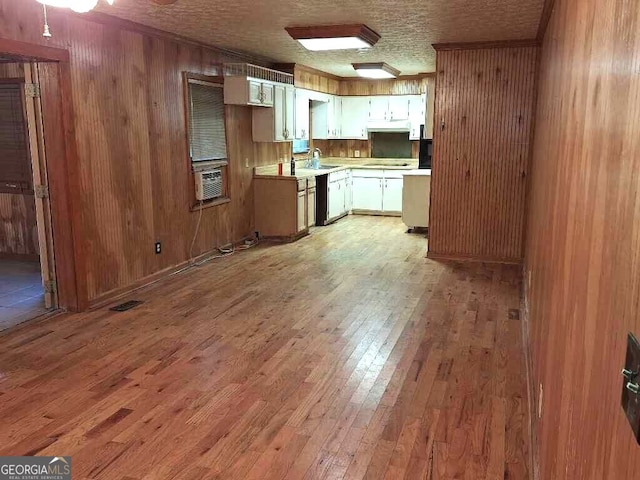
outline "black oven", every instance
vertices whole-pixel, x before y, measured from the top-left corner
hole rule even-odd
[[[433,145],[433,139],[424,139],[424,125],[421,125],[420,130],[420,137],[419,160],[419,169],[432,169]]]

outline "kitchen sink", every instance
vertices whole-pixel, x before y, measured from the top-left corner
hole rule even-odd
[[[376,163],[378,164],[366,164],[363,166],[370,167],[405,167],[410,165],[407,163],[400,164],[394,163],[386,164],[380,163]]]
[[[316,168],[318,170],[326,170],[330,169],[339,168],[339,166],[329,165],[321,165]]]

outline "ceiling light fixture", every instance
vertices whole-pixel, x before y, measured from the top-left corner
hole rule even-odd
[[[97,6],[98,0],[35,0],[46,6],[61,8],[68,8],[76,12],[81,13],[85,13],[90,11]],[[105,0],[112,6],[115,0]]]
[[[354,63],[352,65],[358,75],[365,78],[376,79],[386,79],[395,78],[400,75],[400,71],[382,62],[377,63]]]
[[[376,44],[381,36],[365,25],[361,24],[352,24],[350,25],[329,25],[321,26],[289,27],[285,28],[291,37],[299,42],[307,49],[313,51],[340,50],[349,49],[362,49],[369,48]]]

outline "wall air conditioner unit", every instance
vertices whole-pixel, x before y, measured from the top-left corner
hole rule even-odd
[[[222,174],[221,169],[216,169],[212,170],[208,170],[197,172],[195,174],[195,181],[196,199],[199,201],[205,201],[221,197],[223,195]]]

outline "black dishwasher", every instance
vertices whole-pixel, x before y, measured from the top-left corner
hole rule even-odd
[[[323,175],[316,176],[316,226],[326,226],[328,223],[328,174]]]

